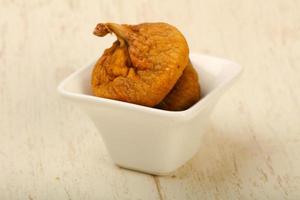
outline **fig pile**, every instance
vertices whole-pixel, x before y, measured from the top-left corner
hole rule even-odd
[[[117,100],[131,103],[173,111],[178,111],[187,109],[197,102],[200,98],[200,86],[198,80],[198,76],[189,59],[189,50],[188,45],[184,37],[175,27],[165,23],[144,23],[136,25],[119,24],[111,23],[99,23],[93,32],[97,36],[102,37],[110,33],[114,33],[117,37],[117,39],[110,48],[106,49],[101,57],[99,58],[94,67],[91,81],[92,91],[95,96]]]

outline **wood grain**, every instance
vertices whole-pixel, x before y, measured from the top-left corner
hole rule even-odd
[[[40,0],[22,1],[0,0],[0,177],[0,200],[30,199],[162,199],[166,200],[189,199],[295,199],[300,199],[300,37],[300,2],[295,0],[249,1],[231,0],[145,1],[81,1],[77,0],[59,1],[44,1]],[[211,129],[203,137],[204,146],[195,157],[171,176],[163,177],[155,177],[118,168],[111,161],[100,136],[95,127],[85,114],[59,97],[56,91],[57,84],[70,73],[99,56],[115,38],[98,39],[91,34],[96,23],[107,21],[135,23],[146,21],[164,21],[175,25],[184,33],[189,43],[191,51],[224,57],[234,60],[244,66],[244,72],[238,83],[231,88],[219,102],[213,114]]]

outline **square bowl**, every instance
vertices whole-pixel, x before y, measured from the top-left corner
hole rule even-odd
[[[82,108],[95,124],[101,134],[107,149],[114,163],[122,167],[157,175],[163,175],[168,174],[184,164],[187,161],[192,158],[201,146],[201,138],[209,126],[209,117],[212,110],[219,98],[237,78],[241,71],[241,67],[237,64],[228,60],[200,54],[190,54],[190,59],[198,74],[201,88],[202,96],[201,100],[187,110],[181,111],[167,111],[109,99],[102,98],[93,96],[91,92],[90,80],[93,67],[95,62],[78,70],[62,81],[58,87],[58,92],[64,97]]]

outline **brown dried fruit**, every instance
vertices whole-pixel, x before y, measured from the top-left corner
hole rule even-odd
[[[181,75],[188,62],[188,46],[184,37],[175,27],[165,23],[145,23],[137,25],[120,25],[112,23],[98,24],[94,32],[95,35],[102,37],[109,33],[115,33],[119,40],[115,42],[112,47],[106,50],[101,58],[97,61],[92,74],[92,90],[95,95],[101,97],[124,101],[128,102],[152,107],[160,103],[171,90]]]
[[[177,111],[184,110],[190,107],[196,103],[200,98],[201,92],[200,86],[198,80],[198,75],[194,68],[193,67],[190,61],[189,62],[182,75],[168,95],[164,98],[162,102],[159,103],[156,107],[161,109],[173,111]]]

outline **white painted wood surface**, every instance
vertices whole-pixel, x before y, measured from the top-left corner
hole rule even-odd
[[[242,1],[238,0],[150,1],[79,1],[75,0],[61,1],[22,1],[0,0],[0,200],[89,199],[157,199],[172,200],[195,199],[300,199],[300,1],[292,0]],[[212,116],[213,123],[210,131],[204,137],[204,146],[195,157],[171,176],[165,177],[155,177],[118,168],[111,162],[100,136],[90,120],[80,110],[61,99],[56,92],[56,85],[68,74],[99,56],[103,50],[103,46],[108,46],[115,38],[100,39],[91,34],[96,23],[106,21],[133,23],[148,21],[164,21],[176,25],[185,35],[192,51],[224,57],[235,60],[244,67],[244,72],[238,83],[230,89],[219,102]]]

